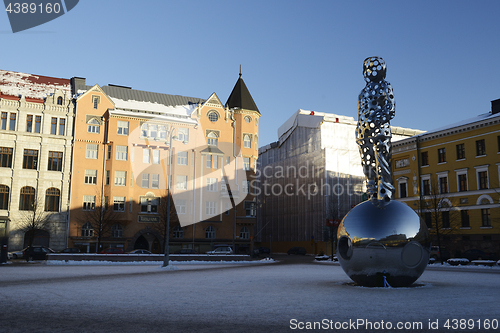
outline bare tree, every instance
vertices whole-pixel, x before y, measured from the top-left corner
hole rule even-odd
[[[25,237],[27,237],[28,241],[28,246],[31,247],[33,246],[35,237],[38,231],[48,231],[50,223],[51,212],[46,212],[43,205],[43,200],[39,193],[36,197],[33,193],[33,197],[26,197],[25,201],[26,200],[30,200],[31,202],[25,202],[25,208],[29,208],[26,210],[19,210],[20,216],[17,222],[17,229],[25,233]]]
[[[110,206],[108,202],[107,196],[102,197],[98,192],[95,197],[95,204],[88,207],[84,207],[85,209],[77,219],[80,223],[84,224],[88,222],[92,225],[93,233],[92,237],[96,238],[97,245],[96,252],[101,250],[103,238],[109,236],[112,226],[116,223],[120,216],[117,212],[124,208],[124,202],[122,208],[119,204]]]
[[[168,235],[170,235],[174,228],[180,224],[176,211],[173,198],[168,195],[168,191],[166,189],[160,198],[160,202],[158,206],[158,213],[160,218],[160,222],[153,224],[152,228],[156,231],[163,236],[163,253],[165,253],[166,242],[167,236],[167,224],[168,216],[170,216],[169,226],[169,230]],[[168,205],[170,199],[170,212]]]

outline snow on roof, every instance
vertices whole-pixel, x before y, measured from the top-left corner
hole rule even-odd
[[[42,76],[10,71],[0,70],[0,92],[3,94],[13,96],[23,96],[26,98],[43,99],[52,94],[57,90],[61,90],[66,94],[68,98],[71,96],[71,85],[69,79],[58,78]]]
[[[189,117],[180,117],[175,113],[167,113],[164,115],[153,114],[147,113],[141,113],[140,116],[144,118],[149,118],[157,120],[173,122],[179,122],[191,124],[197,124],[196,120]],[[135,111],[123,110],[119,109],[110,110],[110,115],[117,115],[133,117],[137,117],[138,113]],[[188,106],[183,106],[186,107]],[[190,111],[185,111],[188,112]]]
[[[125,101],[120,99],[109,96],[114,101],[116,109],[135,110],[148,111],[153,112],[162,113],[166,115],[176,115],[185,116],[189,117],[196,108],[198,106],[194,104],[190,105],[184,105],[168,106],[163,104],[150,102],[130,100]]]
[[[465,119],[461,121],[451,124],[438,128],[432,130],[421,134],[419,135],[426,135],[441,131],[442,131],[470,124],[484,120],[497,117],[500,117],[500,113],[494,114],[493,114],[489,112],[488,113],[482,114],[472,118]]]

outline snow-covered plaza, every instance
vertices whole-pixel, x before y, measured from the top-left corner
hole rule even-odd
[[[353,285],[339,265],[314,262],[285,262],[240,264],[175,264],[175,270],[160,268],[159,264],[113,265],[64,265],[34,264],[0,265],[0,297],[2,304],[0,315],[0,332],[268,332],[315,331],[407,332],[484,332],[500,330],[500,268],[478,268],[442,267],[433,264],[412,287],[392,289],[358,287]]]

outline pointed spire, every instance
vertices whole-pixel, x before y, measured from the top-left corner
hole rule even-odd
[[[240,64],[240,69],[239,78],[234,87],[227,101],[225,106],[230,108],[243,109],[249,110],[256,111],[260,113],[251,95],[242,78],[241,67]]]

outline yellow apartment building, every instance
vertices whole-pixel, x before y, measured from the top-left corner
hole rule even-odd
[[[396,199],[404,202],[417,211],[425,221],[431,232],[433,245],[438,245],[446,249],[451,257],[460,257],[463,252],[470,249],[477,249],[490,253],[500,254],[500,99],[492,101],[492,108],[491,112],[432,131],[418,135],[393,143],[393,179],[396,189]]]
[[[72,78],[73,92],[76,96],[76,110],[69,232],[70,246],[81,248],[85,252],[94,252],[109,248],[119,248],[126,252],[136,249],[146,249],[156,253],[163,253],[169,190],[172,197],[169,234],[170,252],[174,253],[183,248],[190,248],[202,254],[218,244],[231,244],[237,253],[251,252],[255,221],[255,198],[248,185],[255,170],[258,148],[258,121],[260,114],[240,74],[238,80],[225,105],[214,92],[207,100],[182,96],[141,91],[121,86],[87,86],[83,78]]]

